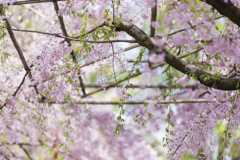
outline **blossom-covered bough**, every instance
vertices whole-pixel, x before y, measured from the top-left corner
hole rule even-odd
[[[27,0],[11,1],[1,0],[1,27],[0,108],[1,112],[0,121],[0,153],[2,159],[135,159],[180,159],[185,156],[192,156],[198,159],[223,159],[229,155],[237,159],[236,155],[228,149],[234,145],[238,144],[239,104],[239,38],[240,16],[238,0],[188,0],[184,1],[172,0],[84,0]],[[168,148],[165,151],[162,146]],[[159,138],[164,135],[163,140]]]

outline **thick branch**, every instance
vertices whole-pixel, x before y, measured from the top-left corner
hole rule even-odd
[[[135,25],[130,22],[122,20],[116,30],[119,31],[124,31],[130,35],[130,36],[134,37],[137,42],[141,45],[147,48],[157,54],[161,54],[165,53],[165,60],[169,65],[182,72],[183,73],[196,77],[198,81],[204,85],[210,87],[221,90],[236,90],[238,85],[239,85],[239,79],[221,78],[223,77],[219,76],[213,75],[202,70],[197,68],[196,66],[188,64],[180,59],[173,55],[165,49],[159,50],[158,46],[153,43],[144,31],[139,28]],[[112,23],[110,22],[106,22],[106,24]]]
[[[231,21],[239,26],[240,26],[240,15],[239,8],[238,8],[232,4],[231,0],[227,0],[227,2],[226,4],[225,2],[226,0],[203,0],[201,1],[205,2],[210,5],[214,8],[221,14],[229,18]]]

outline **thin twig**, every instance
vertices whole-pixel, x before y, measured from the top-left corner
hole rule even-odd
[[[113,23],[115,19],[115,15],[114,4],[114,0],[112,0],[112,4],[113,12]]]
[[[42,147],[42,145],[41,144],[37,144],[25,143],[3,143],[3,145],[12,145],[10,146],[15,145],[29,146],[38,147]]]
[[[98,89],[87,94],[81,97],[83,98],[87,97],[98,92],[114,86],[120,83],[129,79],[133,78],[142,74],[142,72],[139,72],[127,77],[125,77],[117,81],[107,85],[108,86],[104,86]],[[184,54],[180,56],[176,56],[179,58],[182,58],[187,57],[187,56],[195,53],[203,49],[201,47],[200,49],[194,50],[192,52]],[[152,66],[152,69],[154,69],[164,65],[166,63],[162,62],[164,63],[157,64]]]
[[[164,85],[158,84],[160,85],[128,85],[124,87],[129,88],[131,88],[136,89],[134,88],[143,89],[149,88],[156,89],[165,89],[169,88],[169,85]],[[193,90],[198,89],[198,85],[188,85],[184,86],[180,86],[182,87],[180,88],[191,89]],[[99,88],[102,87],[97,84],[85,84],[85,87],[88,88]],[[171,86],[171,88],[179,88],[179,86],[178,85],[175,85]],[[122,85],[116,85],[112,87],[118,87],[122,88],[124,86]],[[110,86],[109,88],[111,88]]]
[[[131,105],[144,104],[148,103],[155,104],[161,104],[178,103],[210,103],[214,102],[213,100],[201,99],[193,99],[189,100],[179,100],[173,101],[169,100],[159,101],[80,101],[75,103],[78,104],[85,104],[102,105],[112,105],[127,104]],[[70,102],[64,102],[60,104],[68,103]],[[58,102],[51,102],[49,103],[54,103],[54,104]]]
[[[12,156],[13,157],[17,159],[20,157],[18,157],[12,152],[10,148],[6,146],[5,148],[9,151]]]
[[[30,74],[30,70],[26,72],[21,82],[16,90],[13,95],[14,98],[18,92],[23,84],[27,75],[28,75],[29,72]],[[8,102],[5,102],[1,107],[0,105],[0,110],[8,104]]]
[[[19,29],[14,29],[12,28],[13,31],[25,32],[34,33],[43,34],[57,37],[72,40],[77,40],[77,39],[69,37],[66,37],[61,35],[57,33],[52,33],[40,31],[34,30]],[[4,26],[0,26],[2,28],[7,28]]]
[[[73,38],[79,38],[84,36],[93,32],[99,28],[104,27],[105,26],[105,22],[102,23],[90,30],[85,33],[82,34],[78,36],[72,37]]]
[[[106,59],[110,57],[111,57],[111,55],[109,56],[105,56],[104,58],[94,61],[88,62],[81,66],[80,68],[82,68],[90,65],[100,61],[104,59]],[[122,50],[122,52],[116,54],[119,54],[130,50],[136,48],[140,46],[139,44],[135,44],[137,45],[133,45]]]
[[[115,58],[114,51],[113,44],[111,43],[113,54],[113,69],[115,81],[117,81],[116,76],[115,70],[114,67],[114,56]]]
[[[59,153],[58,144],[58,133],[56,130],[56,138],[54,142],[53,151],[53,158],[54,160],[58,160],[58,151]]]
[[[180,32],[182,32],[189,29],[194,29],[198,26],[196,25],[192,25],[191,27],[178,30],[168,34],[165,36],[171,36]],[[223,17],[222,15],[217,17],[213,20],[217,20],[224,17],[224,16]],[[204,23],[199,23],[202,24]]]
[[[33,30],[19,29],[11,29],[14,31],[26,32],[33,33],[43,34],[57,37],[65,39],[65,41],[84,41],[90,43],[109,43],[118,42],[133,43],[138,43],[134,40],[117,40],[119,39],[113,40],[101,41],[85,40],[80,40],[76,38],[78,37],[73,37],[63,36],[57,33],[52,33],[40,31]],[[7,27],[1,26],[0,26],[1,28],[5,28]]]
[[[84,64],[85,65],[80,66],[80,68],[81,68],[91,65],[104,59],[106,59],[112,56],[110,55],[104,57],[101,59],[97,59],[99,60],[89,62]],[[137,45],[133,45],[122,50],[122,52],[116,54],[119,54],[123,52],[128,51],[132,49],[136,48],[140,46],[139,44],[135,44]],[[43,80],[43,81],[36,83],[33,85],[38,85],[38,84],[46,82],[47,80]],[[50,80],[56,77],[54,75],[53,77],[49,79]],[[32,87],[32,85],[29,85],[29,87]]]
[[[34,160],[33,159],[25,148],[21,145],[18,146],[23,149],[23,150],[30,160]]]
[[[113,40],[99,41],[87,40],[83,40],[86,42],[91,43],[109,43],[118,42],[131,43],[138,43],[134,40],[123,40],[115,39],[117,40]]]
[[[28,4],[41,3],[52,2],[52,0],[24,0],[26,1],[22,1],[12,2],[14,3],[8,2],[7,4],[8,6],[13,5],[19,5]],[[58,1],[69,1],[67,0],[55,0]]]

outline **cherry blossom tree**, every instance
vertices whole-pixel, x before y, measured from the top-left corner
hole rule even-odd
[[[185,157],[193,157],[197,159],[224,159],[228,157],[237,158],[230,149],[239,144],[238,131],[238,126],[240,119],[239,106],[239,68],[238,55],[240,17],[238,0],[85,0],[0,0],[0,7],[1,19],[0,25],[1,33],[0,39],[1,45],[0,64],[0,147],[1,159],[84,159],[102,159],[106,160],[117,159],[143,160],[148,159],[181,159]]]

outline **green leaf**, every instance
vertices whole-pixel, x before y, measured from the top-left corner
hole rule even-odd
[[[148,105],[148,103],[146,102],[144,102],[144,107],[147,107]]]
[[[233,106],[233,109],[236,109],[237,107],[237,105],[235,103]]]
[[[123,116],[125,114],[125,110],[122,110],[121,114],[122,113]]]
[[[153,115],[152,114],[148,112],[148,116],[150,119]]]
[[[69,138],[69,134],[68,131],[64,133],[63,132],[64,137]]]
[[[69,69],[72,69],[73,66],[71,66],[73,65],[68,63],[66,67]]]
[[[140,74],[140,71],[137,67],[136,72],[138,74]]]
[[[61,145],[60,143],[58,147],[61,148],[64,144],[62,142]]]
[[[119,108],[122,108],[123,106],[123,104],[121,102],[119,105]]]
[[[68,77],[67,84],[69,82],[71,85],[72,83],[73,82],[71,77]]]
[[[71,121],[69,120],[67,122],[70,126]]]
[[[176,105],[176,98],[174,96],[173,99]]]
[[[55,74],[52,74],[50,78],[52,78],[56,76]]]
[[[70,150],[70,148],[68,147],[66,147],[66,152],[69,152]]]
[[[119,122],[121,120],[121,116],[118,116],[117,119]]]

